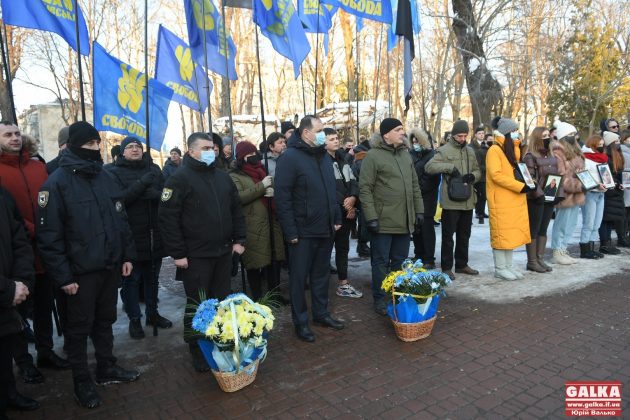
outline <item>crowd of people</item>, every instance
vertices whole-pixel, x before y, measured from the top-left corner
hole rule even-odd
[[[549,223],[555,217],[551,235],[552,263],[565,266],[578,262],[566,249],[582,214],[579,258],[594,259],[621,253],[618,247],[629,247],[630,189],[624,190],[624,171],[630,171],[630,130],[621,131],[615,119],[602,120],[601,131],[581,142],[576,127],[558,120],[552,128],[537,127],[525,138],[510,118],[494,118],[489,132],[482,126],[471,132],[467,121],[457,120],[439,148],[424,129],[405,130],[401,121],[386,117],[370,139],[342,140],[338,132],[314,116],[304,116],[298,127],[286,122],[259,145],[214,133],[194,132],[186,139],[186,154],[174,147],[163,169],[154,164],[139,138],[126,137],[112,153],[115,162],[103,166],[99,132],[87,122],[77,122],[58,132],[59,156],[46,164],[12,122],[0,122],[0,262],[0,365],[0,416],[9,407],[27,410],[39,408],[38,402],[17,392],[12,363],[25,383],[41,383],[45,379],[39,368],[70,369],[78,404],[91,409],[102,403],[95,385],[136,381],[139,372],[121,367],[114,356],[112,324],[116,321],[119,290],[133,340],[145,337],[144,326],[171,328],[173,323],[158,312],[158,279],[163,257],[173,258],[189,304],[212,297],[221,299],[229,295],[235,264],[241,263],[247,277],[251,297],[258,300],[267,292],[281,304],[290,303],[296,336],[307,343],[317,340],[310,324],[341,330],[346,326],[329,312],[330,259],[334,247],[338,297],[361,298],[363,292],[352,284],[348,266],[351,235],[356,234],[358,256],[371,256],[372,303],[377,314],[387,315],[387,303],[381,284],[388,272],[399,269],[414,243],[413,255],[428,269],[438,269],[436,254],[436,224],[442,226],[439,268],[452,279],[459,275],[476,276],[480,272],[469,265],[469,244],[474,214],[481,224],[488,218],[495,277],[505,280],[521,280],[525,275],[513,264],[513,250],[525,245],[527,252],[526,270],[546,274],[553,270],[545,260]],[[188,343],[193,368],[201,373],[210,369],[189,329],[193,313],[185,306],[183,340]],[[53,351],[53,319],[64,336],[65,359]],[[288,301],[278,293],[282,266],[289,270]],[[96,362],[94,378],[88,368],[87,337],[94,343]],[[28,352],[29,337],[35,342],[36,359]],[[306,290],[310,290],[310,321]],[[617,237],[616,246],[611,242],[613,229]]]

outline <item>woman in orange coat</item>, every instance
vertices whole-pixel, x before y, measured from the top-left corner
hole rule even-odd
[[[488,151],[486,159],[486,187],[490,218],[490,230],[495,268],[495,277],[507,280],[523,279],[523,275],[513,266],[513,250],[531,242],[529,227],[528,211],[525,193],[531,190],[525,183],[516,179],[515,174],[521,153],[520,148],[521,141],[518,126],[513,120],[502,118],[498,123],[497,131],[501,134],[495,136],[493,145]]]

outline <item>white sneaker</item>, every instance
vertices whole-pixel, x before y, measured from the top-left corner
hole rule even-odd
[[[354,288],[350,283],[345,283],[347,284],[339,285],[337,289],[336,294],[341,297],[356,298],[360,298],[364,295],[359,291]]]
[[[562,249],[554,249],[553,252],[552,263],[562,265],[571,265],[572,263],[570,259],[564,254]]]
[[[575,264],[579,261],[571,256],[567,249],[562,249],[562,251],[565,256],[571,263],[571,264]]]

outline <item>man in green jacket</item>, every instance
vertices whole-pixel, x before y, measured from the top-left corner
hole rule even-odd
[[[403,261],[408,257],[411,233],[423,224],[423,204],[417,176],[411,156],[405,143],[406,134],[401,122],[393,118],[385,118],[380,125],[381,140],[379,138],[363,160],[360,179],[360,199],[368,230],[372,235],[371,244],[372,288],[375,311],[382,315],[387,315],[387,305],[384,292],[381,288],[382,282],[389,271],[399,270]]]
[[[475,182],[482,181],[481,174],[474,150],[468,146],[466,141],[469,131],[467,121],[459,120],[454,124],[451,132],[452,136],[447,143],[439,148],[434,157],[425,165],[425,172],[432,174],[444,173],[440,191],[440,203],[443,210],[441,218],[442,230],[441,261],[441,269],[452,279],[456,278],[452,272],[453,262],[453,234],[456,233],[455,260],[455,272],[472,275],[476,275],[480,273],[468,266],[468,252],[472,221],[473,210],[476,202],[476,196],[472,189]],[[470,186],[470,196],[462,201],[453,200],[448,194],[448,185],[454,181],[462,181]]]

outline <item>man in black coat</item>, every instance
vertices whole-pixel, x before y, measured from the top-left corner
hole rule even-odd
[[[177,147],[175,147],[170,150],[170,156],[165,163],[163,168],[162,173],[164,180],[167,180],[170,176],[174,174],[177,169],[181,166],[182,160],[182,151]]]
[[[139,139],[127,136],[121,143],[121,154],[116,160],[114,166],[108,169],[119,185],[137,251],[137,259],[133,261],[134,268],[130,276],[123,278],[121,294],[129,320],[129,333],[132,338],[139,339],[145,337],[141,322],[142,315],[139,303],[140,287],[144,289],[146,324],[164,328],[171,328],[173,323],[159,314],[156,301],[159,275],[162,262],[163,252],[158,225],[158,211],[159,201],[164,183],[160,168],[151,162],[149,154],[143,154],[143,146]]]
[[[0,418],[5,418],[7,406],[13,408],[21,410],[33,410],[39,407],[39,403],[35,400],[22,395],[17,391],[13,372],[12,343],[22,331],[24,327],[21,315],[16,311],[16,306],[25,301],[27,297],[35,279],[34,258],[31,244],[27,236],[22,218],[10,194],[5,190],[0,188],[0,254]]]
[[[59,153],[57,157],[47,163],[46,164],[47,173],[51,174],[58,169],[60,157],[67,144],[69,133],[69,127],[66,126],[61,129],[58,134],[58,139]]]
[[[334,235],[342,225],[341,211],[336,198],[336,183],[331,156],[325,150],[326,138],[321,120],[314,116],[305,116],[289,141],[287,149],[277,164],[275,182],[277,213],[289,251],[290,280],[289,281],[293,320],[298,338],[307,342],[315,342],[315,337],[308,324],[308,311],[305,294],[307,276],[310,282],[313,321],[318,324],[335,329],[342,329],[344,324],[330,316],[328,309],[329,265]]]
[[[40,190],[38,201],[37,237],[39,249],[46,269],[56,286],[60,288],[68,295],[67,306],[66,344],[68,351],[68,359],[72,366],[75,397],[81,406],[92,408],[100,405],[101,401],[90,375],[87,362],[87,337],[92,338],[97,362],[96,383],[103,384],[135,381],[140,373],[119,367],[113,354],[113,339],[112,324],[116,321],[117,292],[120,272],[127,277],[133,269],[131,261],[135,259],[135,249],[119,189],[110,174],[102,170],[103,162],[99,151],[100,139],[98,131],[87,122],[78,122],[70,125],[68,147],[60,159],[59,168],[49,177]]]
[[[182,166],[168,179],[162,192],[159,210],[159,224],[162,238],[169,238],[163,242],[165,253],[173,258],[183,281],[188,304],[200,303],[200,291],[204,292],[206,298],[224,299],[230,292],[232,253],[243,254],[246,234],[246,228],[239,195],[237,189],[229,175],[225,172],[216,168],[213,138],[205,133],[198,132],[190,135],[187,140],[188,154],[184,157]],[[199,373],[210,369],[197,344],[197,336],[192,335],[191,324],[194,311],[184,310],[184,340],[188,343],[192,358],[193,366]]]

